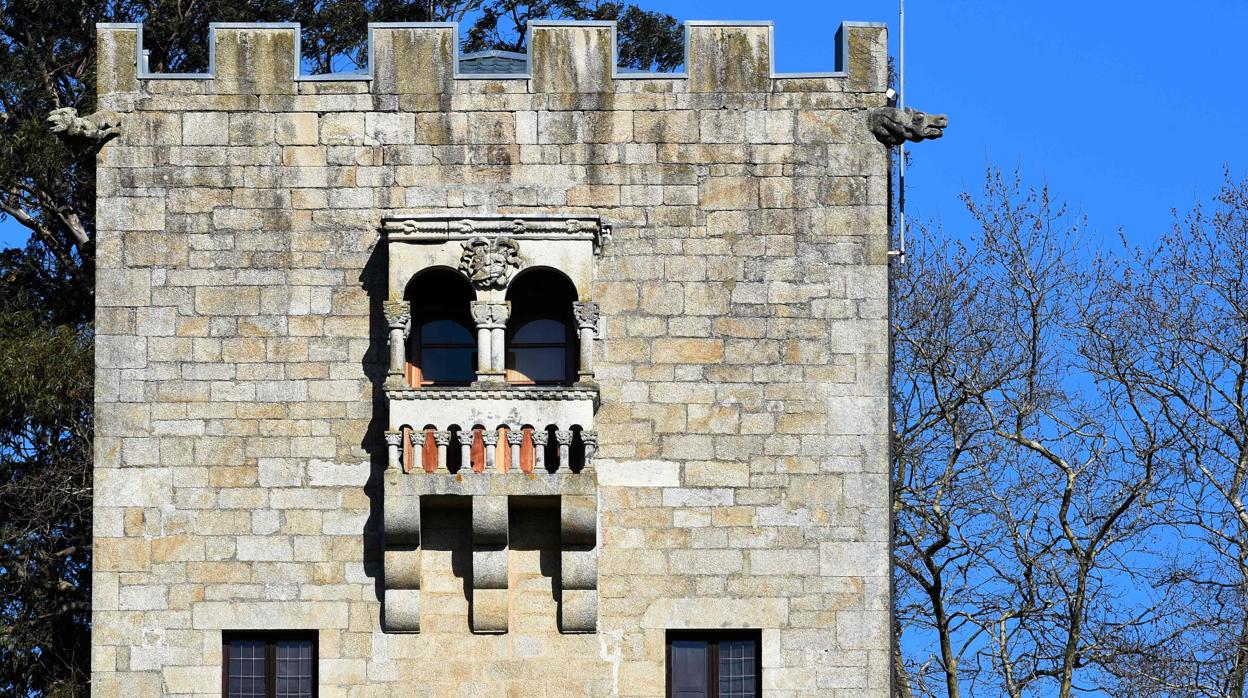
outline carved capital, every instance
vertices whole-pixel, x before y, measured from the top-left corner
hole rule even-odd
[[[499,440],[499,435],[498,431],[486,428],[483,432],[482,437],[484,445],[488,447],[492,447],[497,445]]]
[[[406,329],[410,319],[410,307],[407,301],[399,300],[388,300],[383,302],[383,311],[388,325],[390,329]]]
[[[463,243],[459,269],[477,289],[504,288],[520,267],[519,246],[514,239],[507,237],[499,237],[489,238],[477,236]]]
[[[903,110],[892,107],[881,107],[869,112],[869,126],[874,136],[882,143],[891,147],[900,145],[906,141],[917,142],[941,138],[949,123],[947,115],[932,115],[909,108]]]
[[[403,445],[402,441],[403,435],[401,431],[387,431],[385,434],[385,440],[388,446],[399,447]]]
[[[449,445],[452,434],[449,430],[439,430],[434,432],[434,439],[437,446],[441,447]]]
[[[598,444],[598,435],[596,431],[588,430],[581,431],[581,437],[586,449],[588,455],[591,449],[596,451]]]
[[[545,447],[548,443],[549,437],[549,433],[541,430],[534,430],[531,436],[534,446],[537,448]]]
[[[510,315],[511,309],[510,302],[495,303],[480,301],[472,301],[469,306],[474,321],[479,328],[499,328],[504,327]]]
[[[573,305],[574,316],[579,329],[596,329],[600,316],[599,305],[595,302],[574,302]]]
[[[426,432],[422,429],[412,429],[409,433],[409,440],[412,447],[418,451],[424,447],[425,442]]]
[[[556,430],[555,433],[556,442],[561,446],[566,446],[571,444],[574,433],[570,430]]]
[[[507,439],[508,444],[512,446],[518,446],[522,444],[524,435],[522,430],[519,428],[513,428],[508,430]]]

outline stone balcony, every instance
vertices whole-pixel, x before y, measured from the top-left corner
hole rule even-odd
[[[422,497],[462,497],[471,510],[472,572],[471,630],[482,634],[508,631],[509,599],[507,564],[511,497],[545,497],[557,499],[560,513],[559,627],[565,632],[595,632],[597,617],[597,479],[593,461],[598,444],[593,418],[599,398],[595,387],[501,386],[393,388],[386,391],[389,405],[388,464],[384,477],[383,525],[385,550],[385,628],[391,632],[418,632],[420,627],[421,543]]]

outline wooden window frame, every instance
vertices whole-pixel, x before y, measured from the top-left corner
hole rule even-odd
[[[277,671],[276,651],[277,643],[281,641],[310,641],[312,648],[312,698],[319,698],[319,632],[315,630],[222,630],[222,687],[221,694],[223,698],[229,698],[229,681],[230,643],[235,640],[258,641],[265,641],[265,693],[268,698],[276,697],[276,683]]]
[[[762,698],[762,630],[751,629],[724,630],[668,630],[665,639],[665,697],[672,698],[672,644],[674,640],[689,640],[706,642],[708,646],[708,698],[719,698],[719,665],[720,661],[719,646],[721,641],[753,640],[755,649],[755,698]]]

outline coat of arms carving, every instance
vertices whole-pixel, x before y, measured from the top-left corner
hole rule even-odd
[[[486,238],[477,236],[463,243],[463,250],[460,260],[459,269],[477,288],[504,288],[520,266],[519,247],[517,242],[507,237]]]

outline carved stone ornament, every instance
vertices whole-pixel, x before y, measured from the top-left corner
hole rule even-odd
[[[406,330],[410,317],[410,309],[407,301],[397,300],[389,300],[383,302],[383,312],[385,316],[389,327],[397,329],[400,328]]]
[[[71,107],[65,107],[51,111],[46,118],[50,131],[64,141],[72,145],[101,145],[110,139],[120,134],[120,118],[116,113],[104,110],[85,116],[79,116],[77,110]]]
[[[515,241],[508,237],[487,238],[477,236],[463,243],[463,251],[460,259],[459,270],[467,276],[474,286],[481,289],[492,288],[504,288],[520,266],[519,247]]]
[[[498,327],[504,327],[510,315],[510,302],[496,303],[473,301],[470,305],[470,311],[476,326],[489,328]]]
[[[599,307],[596,302],[575,302],[573,305],[574,317],[578,328],[596,328],[600,317]]]
[[[901,145],[904,141],[918,142],[941,138],[949,123],[947,115],[932,115],[909,108],[903,110],[892,107],[881,107],[870,112],[869,121],[870,129],[877,140],[890,147]]]

